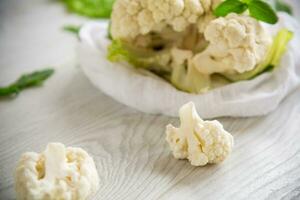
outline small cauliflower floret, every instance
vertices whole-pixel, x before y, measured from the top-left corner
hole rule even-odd
[[[209,163],[219,163],[223,161],[231,152],[233,147],[233,137],[229,132],[225,131],[221,123],[215,120],[213,121],[205,121],[200,118],[196,111],[195,106],[193,102],[189,102],[181,107],[179,113],[181,125],[177,128],[169,124],[166,129],[166,139],[169,144],[175,158],[180,159],[188,159],[192,165],[197,166],[203,166]]]
[[[194,56],[193,63],[199,72],[206,74],[229,72],[236,73],[243,73],[253,69],[265,59],[268,49],[270,46],[273,38],[266,31],[260,23],[251,17],[244,15],[238,15],[233,13],[226,16],[215,19],[209,22],[205,29],[204,34],[205,38],[209,43],[209,44],[206,50]]]
[[[46,150],[40,154],[33,152],[24,153],[21,158],[16,169],[15,178],[15,187],[17,196],[17,200],[52,200],[56,199],[67,200],[86,200],[91,194],[95,193],[99,186],[99,180],[96,168],[93,159],[83,149],[70,147],[65,148],[64,144],[56,143],[51,143],[47,145]]]
[[[212,9],[221,0],[154,0],[117,0],[114,5],[111,20],[112,22],[111,27],[111,31],[113,38],[124,39],[133,39],[139,35],[145,35],[153,31],[159,32],[169,25],[175,32],[183,32],[190,24],[196,24],[206,13],[210,13]]]

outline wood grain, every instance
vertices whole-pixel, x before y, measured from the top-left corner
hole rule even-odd
[[[178,125],[178,119],[161,116],[143,114],[118,103],[101,93],[90,84],[76,64],[74,49],[77,39],[65,33],[57,31],[49,38],[32,39],[26,35],[29,31],[24,30],[24,22],[32,20],[28,28],[38,35],[39,31],[45,31],[58,30],[62,22],[58,20],[62,18],[64,23],[70,22],[77,23],[85,20],[65,15],[60,4],[44,1],[28,7],[30,3],[12,1],[1,3],[1,7],[24,9],[13,17],[7,11],[0,16],[1,23],[6,29],[0,31],[0,52],[3,56],[0,60],[0,66],[4,66],[0,72],[0,85],[13,80],[20,72],[37,68],[36,64],[42,65],[46,63],[43,59],[48,55],[53,57],[49,62],[56,65],[56,73],[43,87],[27,90],[14,100],[5,99],[0,101],[0,200],[10,200],[15,198],[13,186],[13,171],[17,161],[22,153],[26,151],[40,151],[44,149],[47,143],[55,141],[64,143],[68,146],[79,146],[87,150],[95,159],[100,178],[100,188],[94,199],[122,200],[129,199],[284,199],[300,199],[300,88],[287,97],[276,111],[265,117],[249,118],[224,118],[220,119],[226,129],[235,136],[235,145],[233,153],[223,164],[203,167],[192,167],[187,161],[174,159],[171,155],[168,146],[165,141],[165,127],[169,122]],[[22,32],[21,36],[10,43],[6,41],[11,33],[18,29]],[[36,41],[50,40],[57,45],[49,46],[31,46]],[[39,21],[48,17],[49,23],[40,27],[36,27]],[[8,22],[16,24],[21,27],[5,26]],[[27,67],[20,68],[21,57],[25,63]],[[11,54],[13,51],[18,51],[15,60]],[[37,58],[37,52],[45,52],[38,54],[41,58]],[[58,49],[63,45],[64,51]],[[36,16],[41,16],[39,20]]]

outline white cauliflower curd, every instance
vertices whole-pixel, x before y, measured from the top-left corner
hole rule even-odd
[[[121,38],[125,39],[134,38],[139,35],[144,35],[149,33],[152,31],[159,31],[168,26],[172,27],[173,30],[177,32],[182,32],[191,24],[195,24],[204,19],[205,13],[210,13],[213,6],[214,6],[221,1],[219,0],[158,0],[117,0],[114,6],[111,18],[112,23],[111,26],[111,31],[113,38]],[[198,27],[202,27],[200,22]]]
[[[80,148],[66,147],[60,143],[50,143],[44,152],[40,153],[30,152],[24,153],[18,163],[15,174],[15,187],[17,196],[17,200],[85,200],[98,189],[99,184],[99,180],[96,168],[93,159],[89,156],[87,152]]]
[[[218,72],[229,72],[231,71],[241,73],[248,71],[253,70],[257,64],[261,63],[266,58],[267,51],[271,44],[272,40],[271,36],[266,31],[260,23],[253,18],[243,15],[239,15],[232,13],[225,17],[221,17],[213,20],[208,24],[205,30],[204,35],[209,44],[205,51],[194,56],[193,63],[199,71],[205,74],[212,74]]]
[[[224,17],[215,17],[214,11],[224,0],[116,0],[112,11],[110,31],[112,38],[112,42],[108,49],[108,59],[113,62],[120,62],[125,61],[138,68],[143,68],[148,70],[168,81],[179,90],[191,93],[202,93],[214,88],[227,84],[231,81],[248,80],[274,67],[284,52],[287,43],[293,36],[288,30],[283,30],[275,40],[262,23],[250,16],[248,12],[237,14],[232,12]]]
[[[179,114],[181,123],[179,128],[174,127],[170,123],[166,128],[166,140],[169,144],[175,158],[180,159],[188,159],[192,165],[197,166],[203,166],[209,163],[219,163],[223,161],[231,152],[234,144],[233,136],[229,133],[225,131],[221,123],[215,120],[213,121],[205,121],[200,118],[196,111],[195,106],[193,102],[189,102],[181,107]]]

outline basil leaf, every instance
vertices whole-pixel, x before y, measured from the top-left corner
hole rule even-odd
[[[12,95],[17,94],[22,90],[26,88],[42,85],[41,84],[54,73],[54,70],[52,69],[44,69],[46,70],[42,70],[34,72],[29,74],[25,74],[23,75],[13,83],[8,86],[4,87],[0,87],[0,97],[3,96],[8,96]]]
[[[19,89],[14,85],[10,85],[10,86],[0,88],[0,97],[5,96],[9,96],[13,94],[17,94],[19,93]]]
[[[54,73],[54,70],[52,69],[44,69],[46,70],[37,71],[29,74],[25,74],[20,77],[16,82],[17,87],[21,89],[28,87],[41,85],[45,79],[46,80],[49,77]]]
[[[285,12],[291,15],[293,15],[293,13],[292,9],[290,5],[286,3],[281,0],[276,0],[275,3],[275,8],[278,12],[279,11]]]
[[[223,17],[230,13],[238,13],[238,14],[242,13],[247,10],[248,7],[247,4],[237,0],[227,0],[223,2],[215,8],[213,12],[215,16],[219,17],[221,16]]]
[[[253,0],[249,2],[248,6],[250,14],[253,18],[257,18],[256,19],[270,24],[274,24],[277,23],[278,19],[278,18],[275,12],[271,7],[270,5],[263,1],[259,0]]]

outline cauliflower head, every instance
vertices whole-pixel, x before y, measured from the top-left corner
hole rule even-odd
[[[111,20],[110,32],[113,40],[111,44],[108,48],[108,59],[113,62],[118,62],[125,61],[131,64],[135,67],[147,69],[168,81],[178,89],[184,91],[191,93],[202,93],[214,88],[226,84],[230,81],[246,80],[254,77],[270,69],[270,65],[278,62],[273,62],[269,58],[276,60],[281,57],[284,52],[285,47],[290,38],[291,33],[287,33],[281,34],[281,38],[275,41],[262,23],[251,17],[246,13],[239,14],[231,13],[224,17],[220,17],[216,18],[213,13],[214,8],[220,4],[223,0],[116,0],[113,9]],[[273,49],[280,49],[277,54]],[[278,42],[280,40],[286,42]],[[218,80],[221,80],[219,85]]]
[[[194,103],[190,102],[181,107],[179,114],[181,123],[179,128],[174,127],[170,123],[166,128],[166,140],[169,144],[175,158],[180,159],[188,159],[192,165],[197,166],[203,166],[209,163],[219,163],[223,161],[231,152],[234,144],[233,136],[229,133],[225,131],[221,123],[215,120],[213,121],[205,121],[200,118],[196,111]]]
[[[80,148],[66,147],[62,144],[58,143],[50,143],[44,152],[40,153],[30,152],[24,153],[18,163],[15,174],[15,187],[17,195],[17,200],[29,199],[32,200],[86,200],[91,194],[95,193],[99,186],[99,180],[96,168],[93,159],[89,156],[87,152]]]

